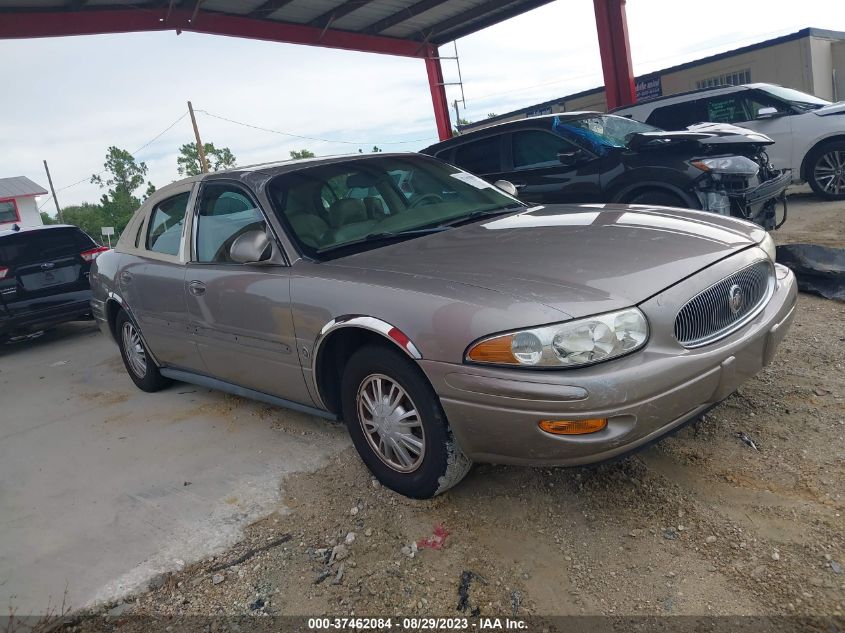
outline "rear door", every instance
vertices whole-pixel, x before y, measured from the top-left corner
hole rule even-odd
[[[0,238],[0,306],[9,314],[13,316],[28,312],[57,307],[67,304],[82,303],[90,299],[90,289],[88,277],[91,261],[102,249],[86,234],[76,227],[52,227],[33,230],[22,230],[16,233],[9,233]]]
[[[182,245],[186,229],[186,216],[193,185],[189,183],[156,198],[134,237],[134,247],[128,249],[121,259],[117,280],[122,297],[134,317],[151,352],[162,365],[202,372],[204,368],[194,339],[190,334],[184,286],[186,256]]]
[[[194,236],[192,254],[185,280],[185,293],[192,325],[207,372],[210,376],[250,389],[308,405],[312,404],[298,359],[290,301],[290,266],[272,264],[252,265],[233,262],[229,256],[229,248],[236,237],[250,230],[270,231],[262,209],[249,190],[235,182],[218,181],[203,183],[193,218]]]
[[[443,153],[439,153],[438,157],[476,175],[480,176],[492,183],[501,178],[503,169],[503,150],[502,146],[504,135],[498,134],[463,143]]]

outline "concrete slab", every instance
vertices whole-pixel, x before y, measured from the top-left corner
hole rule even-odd
[[[49,604],[60,604],[67,588],[67,602],[73,609],[115,598],[145,584],[153,576],[219,551],[237,541],[243,527],[279,507],[281,478],[288,473],[319,468],[333,454],[350,445],[344,427],[323,420],[180,383],[154,395],[138,391],[126,375],[116,346],[89,323],[66,324],[33,341],[0,346],[0,606],[15,605],[18,614],[42,614]]]

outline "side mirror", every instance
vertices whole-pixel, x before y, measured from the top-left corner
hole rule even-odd
[[[265,231],[257,230],[247,231],[235,238],[230,247],[229,252],[230,259],[236,263],[251,264],[266,262],[271,259],[273,250],[272,245]]]
[[[505,180],[498,180],[493,183],[495,187],[512,196],[517,198],[518,191],[515,185],[509,181]]]
[[[781,115],[781,114],[776,107],[763,107],[757,112],[756,119],[768,119],[777,117]]]
[[[575,150],[570,152],[561,152],[557,154],[558,159],[561,164],[568,167],[571,167],[576,165],[583,160],[584,154],[579,150]]]

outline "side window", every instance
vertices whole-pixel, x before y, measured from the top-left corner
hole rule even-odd
[[[501,171],[500,156],[501,136],[494,136],[458,146],[455,151],[454,162],[457,166],[467,171],[479,174],[495,173]]]
[[[236,237],[250,230],[267,231],[266,223],[263,214],[240,188],[225,184],[210,184],[203,187],[198,207],[196,237],[196,261],[203,263],[228,263],[232,261],[229,257],[229,248]]]
[[[721,123],[739,123],[748,121],[750,118],[745,109],[745,99],[739,94],[731,94],[707,99],[707,117],[710,122]]]
[[[576,147],[567,141],[553,134],[538,130],[529,130],[514,133],[512,137],[513,157],[514,169],[525,169],[558,166],[562,166],[558,157],[559,153],[576,151]]]
[[[748,92],[745,98],[745,107],[751,119],[757,119],[760,109],[765,108],[776,108],[779,113],[790,114],[791,110],[787,104],[781,101],[757,92]]]
[[[654,110],[645,122],[656,127],[666,130],[682,130],[691,125],[708,121],[706,113],[699,100],[691,101],[664,106]]]
[[[146,244],[148,250],[170,255],[178,255],[182,232],[189,196],[189,191],[167,199],[157,204],[152,210],[149,222]]]

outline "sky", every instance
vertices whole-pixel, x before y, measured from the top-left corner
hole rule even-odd
[[[320,155],[365,151],[376,145],[385,150],[418,151],[437,140],[423,60],[188,33],[163,32],[0,41],[0,70],[8,91],[0,104],[0,177],[24,175],[47,187],[42,160],[47,159],[61,206],[97,201],[103,192],[88,180],[102,168],[108,146],[117,145],[148,165],[148,177],[158,188],[178,179],[176,160],[179,145],[194,140],[185,102],[192,100],[203,140],[231,148],[241,165],[289,158],[289,150],[306,148]],[[466,101],[461,117],[475,120],[601,85],[602,79],[592,0],[557,0],[547,5],[457,41]],[[627,13],[634,71],[641,74],[796,31],[807,26],[845,31],[845,13],[840,0],[773,0],[763,3],[740,0],[710,0],[704,4],[675,0],[627,0]],[[445,82],[458,81],[455,63],[443,60]],[[53,201],[46,196],[38,200],[44,210],[55,215]],[[243,124],[311,138],[305,139],[248,127]],[[458,87],[448,87],[449,101],[460,96]],[[452,44],[442,46],[441,55],[454,55]]]

